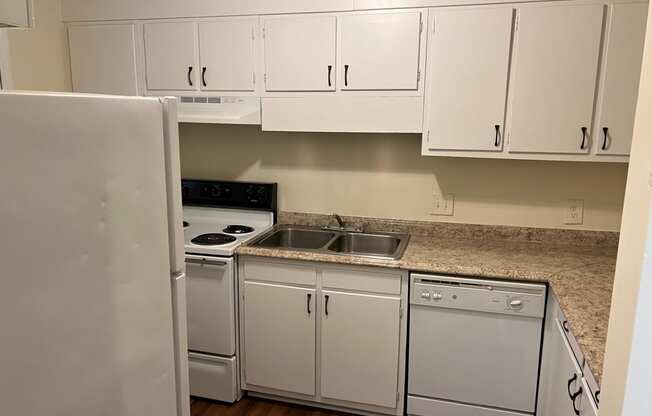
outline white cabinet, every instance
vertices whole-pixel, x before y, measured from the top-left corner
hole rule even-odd
[[[502,150],[512,28],[513,8],[499,8],[481,7],[474,8],[434,10],[431,14],[428,59],[426,74],[426,102],[424,124],[424,144],[432,150],[498,151]]]
[[[200,64],[201,70],[201,89],[207,91],[254,91],[255,75],[255,31],[257,19],[224,19],[198,23]]]
[[[148,23],[144,25],[144,35],[145,41],[147,84],[148,90],[175,90],[184,91],[197,89],[198,71],[198,60],[196,44],[196,24],[192,22],[166,22],[164,23]]]
[[[603,4],[573,5],[525,6],[518,8],[511,82],[509,137],[509,152],[586,154],[591,146],[591,128],[604,10]]]
[[[648,3],[624,3],[611,5],[606,28],[606,47],[604,51],[601,92],[598,108],[598,123],[596,127],[596,137],[597,153],[603,155],[629,155],[632,137],[640,76]]]
[[[335,91],[336,33],[336,16],[325,16],[303,15],[305,16],[275,17],[263,19],[265,67],[265,85],[267,91]]]
[[[421,13],[416,11],[362,13],[346,14],[342,16],[341,53],[340,71],[343,75],[342,90],[417,90],[419,80],[419,62],[421,19]]]
[[[246,382],[253,385],[306,395],[315,395],[315,290],[289,286],[254,282],[244,282],[244,369]]]
[[[354,409],[393,415],[402,415],[404,398],[405,370],[406,319],[401,308],[407,301],[407,273],[399,270],[323,264],[308,262],[242,257],[239,266],[241,351],[242,373],[242,389],[332,406],[339,410]]]
[[[0,3],[0,28],[7,27],[26,27],[30,25],[30,18],[31,0],[2,0]]]
[[[323,312],[321,330],[321,394],[325,397],[347,401],[363,403],[392,408],[396,406],[400,318],[400,297],[370,295],[323,290],[322,294]]]
[[[136,55],[136,29],[134,24],[107,24],[105,25],[72,25],[68,27],[68,32],[73,89],[75,92],[125,95],[139,95]]]

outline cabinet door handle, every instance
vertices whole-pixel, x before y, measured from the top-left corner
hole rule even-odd
[[[203,67],[202,70],[202,81],[203,87],[207,87],[206,79],[205,77],[207,69],[207,67]]]
[[[565,320],[562,323],[562,327],[566,333],[570,332],[569,325],[568,327],[568,322],[569,321]]]
[[[192,86],[193,86],[192,78],[191,77],[193,69],[193,67],[189,65],[187,75],[189,85]]]
[[[575,403],[577,398],[578,397],[582,394],[583,390],[583,389],[581,386],[578,391],[571,397],[573,409],[576,416],[579,416],[580,414],[580,410],[576,407]]]
[[[572,378],[568,380],[567,389],[568,394],[570,399],[573,399],[574,395],[575,394],[571,392],[571,385],[576,381],[578,377],[577,374],[574,374]]]
[[[602,149],[603,151],[607,149],[608,141],[608,127],[603,127],[603,142]]]
[[[329,295],[325,295],[325,314],[327,317],[329,313],[328,310],[328,306],[330,297]]]
[[[331,87],[332,83],[331,84],[331,79],[332,65],[328,65],[328,86]]]
[[[307,296],[307,311],[308,315],[311,315],[311,311],[310,307],[312,294],[308,293]]]
[[[585,148],[587,136],[587,127],[583,127],[581,128],[582,134],[582,140],[580,148],[581,149],[583,150]]]
[[[348,86],[348,73],[349,65],[346,65],[344,66],[345,70],[345,86]]]
[[[500,141],[500,125],[495,125],[495,147],[499,147]]]

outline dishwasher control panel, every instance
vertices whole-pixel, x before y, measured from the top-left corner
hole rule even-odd
[[[468,310],[473,311],[496,313],[542,318],[545,310],[546,288],[545,284],[537,284],[479,279],[417,274],[411,274],[411,304],[425,306]]]

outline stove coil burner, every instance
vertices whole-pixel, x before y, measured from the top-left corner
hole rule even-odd
[[[228,235],[217,233],[210,233],[208,234],[203,234],[196,237],[191,240],[191,243],[199,245],[220,245],[227,244],[233,242],[237,240],[235,237]]]
[[[223,229],[224,234],[225,233],[230,234],[246,234],[250,233],[254,231],[254,228],[249,226],[241,225],[230,225]]]

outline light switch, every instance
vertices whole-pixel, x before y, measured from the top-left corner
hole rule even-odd
[[[432,207],[429,215],[448,216],[454,216],[454,194],[445,194],[433,193]]]

